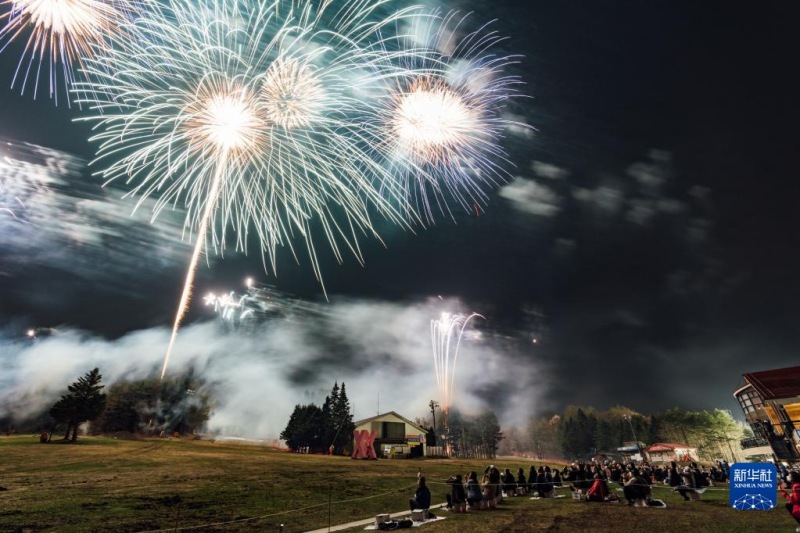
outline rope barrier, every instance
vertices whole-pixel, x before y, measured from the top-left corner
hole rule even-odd
[[[199,529],[214,526],[219,526],[240,523],[285,515],[336,504],[341,504],[367,500],[385,496],[395,493],[404,491],[408,491],[418,486],[415,484],[378,494],[364,497],[342,500],[338,500],[334,502],[327,502],[289,510],[263,515],[238,519],[234,520],[181,527],[172,527],[164,529],[150,530],[139,532],[142,533],[161,533],[173,531],[179,531]]]
[[[188,526],[143,531],[139,533],[164,533],[172,531],[186,531],[233,524],[266,519],[329,506],[369,500],[411,490],[417,487],[417,483],[374,495],[322,503],[284,511],[239,519]],[[627,486],[637,486],[664,489],[677,492],[678,488],[658,483],[652,484],[633,484]],[[576,482],[591,484],[593,479],[570,481],[561,485],[554,485],[552,489],[572,489],[571,485]],[[694,491],[700,488],[703,492],[710,491],[729,491],[729,488],[708,487],[694,488],[680,486],[688,491]],[[452,483],[444,481],[427,481],[426,485],[452,485]],[[619,490],[623,487],[624,483],[606,480],[607,485],[612,483],[620,485]],[[506,484],[500,483],[489,485],[502,489]],[[523,484],[529,487],[550,483],[534,483]],[[480,484],[481,489],[487,485]]]

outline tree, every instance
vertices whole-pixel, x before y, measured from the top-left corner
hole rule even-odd
[[[280,435],[280,438],[286,441],[288,447],[293,450],[297,450],[307,447],[314,451],[322,451],[323,447],[324,427],[323,412],[321,408],[313,404],[306,405],[296,405],[294,410],[286,427]]]
[[[581,407],[573,411],[569,407],[567,412],[571,411],[575,413],[569,416],[565,414],[563,421],[562,442],[562,448],[565,455],[570,458],[585,458],[591,455],[595,450],[595,438],[597,422],[595,414],[590,409],[588,416]]]
[[[106,433],[119,431],[157,433],[161,432],[170,433],[177,432],[183,434],[201,431],[211,412],[210,398],[204,381],[196,376],[191,371],[185,374],[168,376],[163,380],[152,378],[136,380],[119,380],[108,387],[106,412],[97,420],[96,426]]]
[[[337,436],[337,430],[334,409],[335,411],[339,398],[339,390],[338,382],[335,382],[330,394],[326,397],[322,407],[323,428],[322,429],[322,440],[326,446],[333,445],[334,440]]]
[[[352,415],[352,410],[347,396],[345,383],[343,382],[339,391],[337,400],[333,405],[332,413],[333,417],[332,422],[335,429],[334,438],[331,443],[334,447],[336,453],[344,453],[345,449],[353,442],[353,435],[355,427]]]
[[[531,445],[531,450],[538,459],[560,457],[562,453],[561,444],[559,437],[559,429],[561,418],[558,414],[545,416],[531,420],[528,427],[528,434]]]
[[[97,367],[67,387],[69,392],[55,403],[49,413],[57,423],[66,423],[65,440],[69,438],[72,429],[72,442],[76,441],[78,428],[81,423],[94,420],[102,414],[106,405],[106,394],[99,392],[105,387],[99,384],[102,378]]]
[[[504,438],[497,417],[493,411],[486,411],[478,416],[475,422],[480,436],[480,440],[488,455],[488,458],[495,458],[499,442]]]

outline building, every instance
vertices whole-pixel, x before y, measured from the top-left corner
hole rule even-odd
[[[681,462],[699,461],[697,447],[692,447],[686,444],[670,443],[655,443],[647,447],[645,451],[651,462],[668,462],[672,461]]]
[[[615,449],[616,454],[618,454],[622,462],[635,461],[642,461],[648,459],[645,452],[646,445],[643,442],[631,441],[629,442],[624,442],[622,446]]]
[[[426,431],[416,424],[394,412],[389,412],[355,422],[355,432],[363,431],[374,432],[375,436],[374,445],[377,457],[382,458],[419,457],[427,454],[425,438]]]
[[[754,433],[754,437],[742,440],[741,446],[749,460],[774,460],[792,463],[800,463],[800,366],[743,374],[744,384],[733,393],[742,408],[746,421]]]

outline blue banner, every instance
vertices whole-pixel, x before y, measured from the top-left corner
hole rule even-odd
[[[733,508],[739,510],[770,510],[776,506],[778,481],[776,467],[771,463],[736,463],[730,467],[730,503]]]

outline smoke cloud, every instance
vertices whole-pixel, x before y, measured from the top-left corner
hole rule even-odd
[[[393,410],[410,419],[429,418],[428,401],[438,399],[430,336],[430,321],[444,311],[457,310],[439,300],[406,304],[355,300],[335,300],[331,303],[308,305],[302,314],[270,318],[253,331],[240,334],[215,319],[186,326],[181,332],[167,373],[176,374],[193,369],[195,375],[203,378],[212,396],[213,412],[207,428],[212,432],[251,438],[276,438],[283,430],[295,405],[312,402],[320,405],[335,381],[345,382],[356,420]],[[0,359],[5,370],[0,378],[0,416],[11,415],[18,419],[41,412],[65,392],[67,385],[91,369],[99,366],[106,386],[120,379],[138,379],[157,375],[169,338],[168,327],[136,331],[115,340],[101,339],[78,331],[59,328],[56,334],[32,342],[4,341],[0,346]],[[462,341],[457,360],[450,356],[455,375],[454,407],[468,414],[491,408],[505,425],[522,423],[546,391],[540,385],[546,381],[514,338],[491,331],[490,322],[474,323]]]

